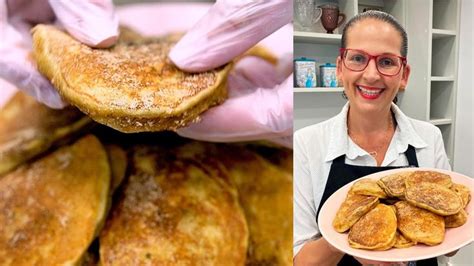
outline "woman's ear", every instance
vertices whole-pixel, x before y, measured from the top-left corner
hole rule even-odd
[[[407,64],[403,69],[402,78],[400,85],[399,91],[404,91],[407,85],[409,76],[411,70],[410,65]]]

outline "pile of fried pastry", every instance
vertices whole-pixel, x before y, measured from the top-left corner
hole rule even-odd
[[[70,106],[62,110],[49,109],[23,93],[17,93],[0,111],[0,265],[285,265],[292,265],[292,224],[290,219],[292,211],[292,150],[257,144],[217,144],[187,140],[172,132],[129,134],[123,134],[94,122],[75,107]]]
[[[384,176],[378,180],[367,178],[355,182],[350,189],[345,200],[341,205],[333,221],[333,226],[337,232],[343,233],[349,230],[348,239],[349,245],[354,248],[372,250],[387,250],[391,248],[406,248],[418,244],[423,244],[431,246],[440,244],[444,239],[446,228],[452,228],[461,226],[467,222],[468,214],[465,209],[470,200],[470,191],[468,187],[461,184],[453,183],[450,176],[441,172],[422,170],[415,171],[403,171]]]

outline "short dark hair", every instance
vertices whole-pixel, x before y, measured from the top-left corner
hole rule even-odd
[[[374,10],[370,10],[365,12],[358,14],[350,19],[346,24],[343,30],[341,42],[341,48],[346,48],[347,42],[347,33],[350,28],[358,22],[366,19],[370,18],[386,22],[393,26],[400,34],[402,38],[402,44],[400,52],[402,57],[406,57],[408,52],[408,39],[407,34],[405,30],[401,24],[391,15],[387,13],[380,11]]]

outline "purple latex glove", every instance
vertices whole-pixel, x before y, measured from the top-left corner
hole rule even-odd
[[[178,130],[178,134],[187,137],[201,140],[223,142],[257,140],[266,139],[288,147],[292,146],[293,118],[293,107],[291,65],[291,55],[280,56],[279,65],[276,69],[272,66],[260,59],[243,59],[231,73],[228,80],[229,98],[222,105],[212,108],[203,114],[200,121]],[[186,71],[197,72],[212,69],[225,64],[286,24],[290,23],[292,15],[292,1],[287,0],[265,1],[242,1],[218,0],[207,13],[177,44],[170,52],[169,57],[177,66]],[[284,43],[284,39],[266,43],[267,47],[271,49]],[[290,29],[283,37],[292,40],[292,33]]]
[[[114,44],[118,36],[118,20],[114,13],[111,0],[84,1],[80,0],[61,1],[57,0],[37,0],[33,1],[23,0],[0,0],[0,77],[11,83],[43,103],[53,108],[61,108],[66,105],[48,80],[38,72],[31,56],[32,43],[30,29],[37,23],[55,23],[64,28],[73,36],[80,41],[92,47],[108,47]]]

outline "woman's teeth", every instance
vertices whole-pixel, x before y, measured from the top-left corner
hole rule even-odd
[[[379,95],[382,91],[382,89],[364,89],[363,87],[357,86],[358,89],[364,94],[370,96],[375,96]]]

